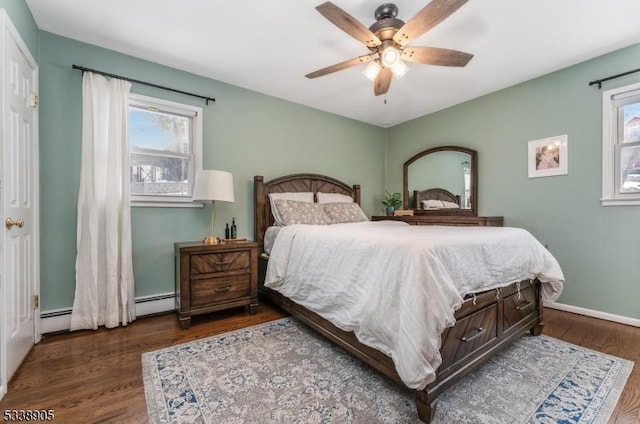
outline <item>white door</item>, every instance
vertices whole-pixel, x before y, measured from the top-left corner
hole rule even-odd
[[[0,332],[2,343],[0,357],[2,387],[0,389],[0,397],[7,389],[7,384],[35,342],[39,341],[39,270],[38,153],[37,112],[37,65],[4,10],[0,9],[2,21],[2,85],[0,91],[2,99],[2,114],[1,118],[2,137],[0,171],[0,192],[2,212],[2,222],[0,242],[0,324]]]

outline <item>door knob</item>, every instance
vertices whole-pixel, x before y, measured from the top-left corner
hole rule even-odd
[[[10,218],[7,218],[5,222],[5,225],[7,229],[10,229],[15,226],[19,228],[22,228],[24,225],[24,221],[25,220],[21,219],[14,220]]]

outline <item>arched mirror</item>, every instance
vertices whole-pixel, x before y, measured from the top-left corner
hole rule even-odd
[[[415,214],[464,214],[477,216],[477,151],[457,146],[441,146],[426,150],[415,155],[404,163],[403,170],[403,204],[406,209],[413,209]]]

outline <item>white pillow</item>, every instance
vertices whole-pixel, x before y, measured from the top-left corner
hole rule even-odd
[[[456,203],[447,201],[446,201],[442,201],[443,205],[443,208],[448,209],[457,209],[461,207]]]
[[[337,193],[329,193],[317,192],[317,201],[322,204],[327,203],[353,203],[354,199],[351,196]]]
[[[435,209],[457,209],[461,207],[457,204],[452,202],[439,200],[422,200],[422,206],[424,210]]]
[[[314,192],[285,192],[283,193],[269,193],[268,197],[269,196],[272,214],[275,221],[275,225],[281,226],[285,225],[281,216],[278,211],[275,200],[290,200],[314,203]]]

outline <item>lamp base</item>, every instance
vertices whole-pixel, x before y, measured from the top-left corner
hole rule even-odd
[[[201,241],[205,244],[210,245],[215,245],[220,243],[218,237],[206,237]]]

